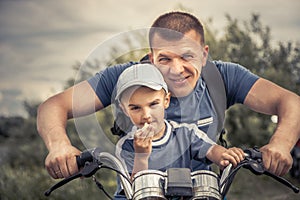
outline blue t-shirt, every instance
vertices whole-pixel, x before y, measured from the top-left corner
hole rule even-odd
[[[199,129],[205,132],[213,141],[217,141],[219,137],[219,133],[217,131],[218,120],[215,109],[209,94],[205,81],[200,77],[193,91],[188,96],[179,98],[171,97],[170,104],[166,111],[165,115],[166,119],[178,122],[179,123],[193,123],[197,125]],[[243,66],[233,63],[218,61],[212,61],[217,67],[223,78],[226,91],[227,103],[227,108],[237,103],[243,103],[249,91],[253,85],[258,79],[259,77],[255,75]],[[88,81],[104,106],[108,106],[113,102],[115,95],[115,88],[119,75],[127,68],[138,63],[136,62],[128,62],[130,63],[121,64],[109,67],[93,76]]]
[[[190,124],[184,123],[180,124],[173,121],[168,122],[165,120],[166,129],[164,135],[159,139],[152,142],[152,151],[148,160],[148,169],[160,170],[164,172],[170,168],[188,168],[192,169],[192,160],[197,160],[203,162],[204,164],[202,169],[206,169],[206,165],[211,164],[205,159],[208,151],[211,146],[215,144],[203,131],[199,130],[195,124]],[[133,169],[134,161],[134,134],[138,128],[134,127],[132,131],[118,141],[116,148],[116,155],[126,168],[127,171],[131,174]]]

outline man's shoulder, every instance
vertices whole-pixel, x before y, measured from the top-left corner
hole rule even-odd
[[[109,73],[115,73],[119,74],[123,72],[123,71],[129,67],[134,66],[132,65],[138,64],[138,62],[130,61],[130,62],[119,64],[112,65],[104,69],[103,71],[105,71]]]
[[[212,60],[214,61],[210,61],[216,66],[218,70],[222,73],[226,70],[231,70],[229,69],[233,70],[238,67],[241,67],[241,65],[237,63],[230,62],[219,60]]]

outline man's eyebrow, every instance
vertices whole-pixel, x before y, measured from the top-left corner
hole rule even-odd
[[[197,54],[193,51],[189,49],[187,50],[183,52],[182,51],[182,55],[189,54],[195,55]]]
[[[169,57],[169,56],[163,53],[159,53],[158,57]]]

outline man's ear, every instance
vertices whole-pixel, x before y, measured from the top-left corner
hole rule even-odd
[[[209,51],[209,46],[207,45],[205,45],[203,49],[203,55],[202,59],[203,67],[205,66],[208,59]]]
[[[167,109],[168,108],[170,103],[171,93],[169,92],[165,95],[164,108]]]
[[[150,62],[153,64],[154,64],[153,55],[153,53],[151,52],[148,54]]]

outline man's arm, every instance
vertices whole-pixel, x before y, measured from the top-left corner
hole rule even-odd
[[[75,156],[79,155],[80,151],[77,148],[73,147],[66,133],[66,124],[68,119],[85,115],[92,113],[103,108],[104,107],[87,81],[83,81],[59,94],[52,96],[40,105],[38,109],[37,122],[37,129],[45,144],[49,152],[45,161],[45,165],[48,172],[53,178],[60,178],[67,177],[78,171]]]
[[[244,104],[253,110],[259,112],[272,115],[278,115],[278,123],[275,131],[268,144],[262,147],[261,150],[263,154],[263,161],[267,170],[281,176],[287,173],[292,164],[292,158],[290,153],[300,136],[300,97],[296,94],[289,91],[261,77],[253,86],[246,97]]]

